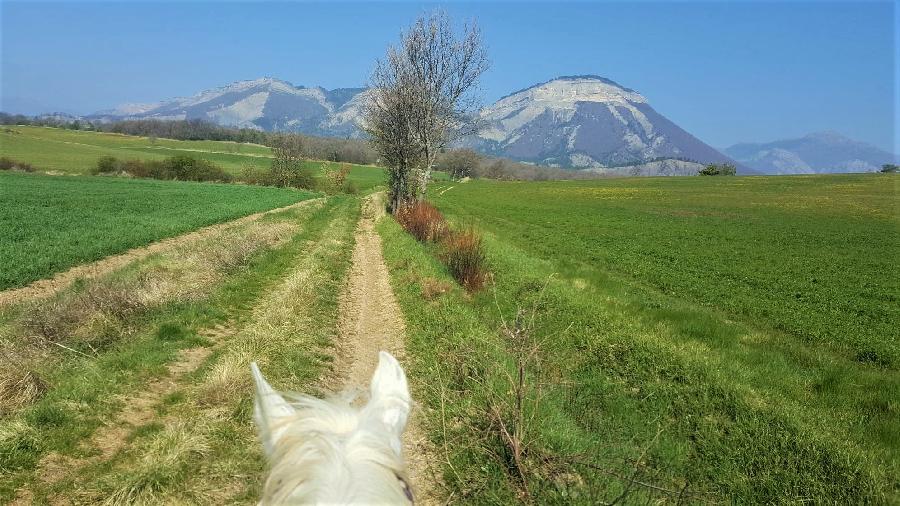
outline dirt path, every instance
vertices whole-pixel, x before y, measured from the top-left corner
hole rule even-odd
[[[391,288],[389,274],[383,258],[381,240],[375,228],[376,221],[384,214],[380,193],[366,198],[356,233],[351,272],[341,302],[341,326],[335,371],[347,371],[343,379],[343,387],[349,389],[366,389],[377,364],[378,351],[390,351],[403,364],[405,357],[405,326],[402,313]],[[404,434],[404,451],[417,504],[438,504],[435,483],[439,475],[433,464],[437,461],[420,427],[419,419],[421,415],[418,407],[414,405],[409,424]]]
[[[17,303],[50,296],[66,288],[79,278],[92,278],[101,276],[124,266],[129,263],[182,244],[194,242],[216,234],[226,229],[256,220],[265,215],[303,206],[322,199],[311,199],[280,208],[253,214],[238,219],[201,228],[185,234],[165,239],[90,263],[82,264],[48,278],[36,281],[24,287],[0,291],[0,306],[11,303]]]

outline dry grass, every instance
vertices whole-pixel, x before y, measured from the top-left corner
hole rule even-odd
[[[471,228],[463,231],[453,231],[448,233],[441,242],[441,255],[451,274],[467,291],[472,292],[480,290],[485,284],[487,274],[486,267],[486,257],[483,249],[481,236]]]
[[[422,242],[435,242],[440,240],[448,233],[449,229],[445,219],[441,213],[433,206],[427,202],[422,201],[404,206],[396,213],[396,219],[413,237]]]
[[[432,302],[437,300],[451,289],[451,284],[439,279],[429,277],[421,281],[421,290],[423,299]]]
[[[104,505],[144,505],[179,502],[189,502],[190,497],[179,497],[173,493],[178,491],[182,476],[188,466],[197,459],[202,459],[210,453],[210,444],[204,425],[177,420],[169,424],[161,431],[149,437],[145,443],[131,453],[139,457],[133,467],[113,476],[110,482],[116,484],[108,494],[102,491],[99,495],[105,495]]]
[[[48,389],[46,382],[35,372],[23,366],[22,362],[16,362],[20,366],[16,368],[0,368],[0,418],[40,399]]]
[[[20,315],[1,331],[5,337],[0,343],[0,357],[16,359],[0,362],[0,413],[8,414],[35,402],[48,387],[35,373],[31,372],[46,367],[63,356],[72,354],[93,357],[133,334],[137,316],[172,302],[194,300],[205,296],[229,273],[249,260],[258,251],[276,246],[293,235],[299,226],[292,221],[266,220],[225,229],[219,233],[196,243],[180,245],[105,276],[88,280],[51,298],[32,302],[20,308]]]

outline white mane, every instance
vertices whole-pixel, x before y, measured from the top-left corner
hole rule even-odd
[[[303,395],[290,395],[290,403],[266,382],[255,363],[251,365],[257,391],[254,416],[270,466],[270,472],[264,486],[262,504],[306,503],[335,504],[410,504],[412,500],[401,452],[401,437],[410,408],[410,400],[405,375],[397,360],[386,352],[380,352],[378,366],[371,381],[369,402],[362,408],[353,407],[348,396],[322,400]]]

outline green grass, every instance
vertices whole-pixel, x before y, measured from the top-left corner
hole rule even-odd
[[[123,179],[117,178],[56,176],[0,172],[0,290],[24,285],[74,266],[207,225],[274,208],[311,198],[314,194],[300,191],[249,186]]]
[[[896,261],[900,252],[900,215],[897,211],[899,178],[888,175],[839,175],[814,177],[688,178],[638,178],[596,182],[504,183],[478,182],[460,185],[442,195],[434,191],[435,202],[450,215],[479,225],[537,256],[554,261],[574,273],[614,273],[664,293],[721,311],[747,322],[783,331],[811,344],[824,344],[861,359],[900,366],[900,342],[891,337],[900,318],[900,273]]]
[[[625,490],[630,475],[659,488],[632,486],[632,500],[670,499],[685,487],[693,501],[764,502],[896,502],[900,496],[900,376],[896,359],[897,242],[896,177],[868,176],[630,179],[587,182],[523,183],[473,182],[432,188],[434,202],[457,225],[473,224],[482,230],[495,285],[472,297],[456,288],[435,297],[427,287],[452,281],[430,247],[420,246],[389,220],[380,226],[394,286],[407,319],[411,378],[417,399],[429,408],[425,425],[433,442],[452,464],[444,473],[447,493],[471,502],[494,503],[521,497],[523,488],[485,406],[510,395],[506,377],[517,348],[500,337],[501,316],[509,322],[519,309],[537,309],[533,336],[540,344],[537,363],[528,368],[531,400],[540,392],[540,406],[528,413],[527,489],[535,503],[608,502]]]
[[[252,167],[258,170],[269,169],[272,155],[269,147],[223,141],[185,141],[166,139],[155,139],[117,134],[68,130],[45,127],[16,126],[0,128],[0,155],[19,161],[31,163],[39,170],[60,172],[68,174],[88,174],[101,156],[111,156],[122,159],[160,160],[173,155],[187,155],[208,160],[234,175],[239,175],[244,167]],[[361,190],[367,190],[385,183],[384,171],[380,168],[361,165],[352,165],[349,178]],[[334,165],[330,162],[309,161],[306,165],[317,174],[321,173],[323,163]]]

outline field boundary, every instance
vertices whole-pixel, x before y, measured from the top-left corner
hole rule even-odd
[[[302,201],[286,206],[252,214],[233,220],[202,227],[187,233],[167,238],[92,262],[78,265],[51,277],[35,281],[23,287],[15,288],[0,292],[0,306],[48,297],[68,287],[78,279],[89,279],[101,276],[135,261],[186,243],[196,241],[230,228],[257,220],[266,215],[289,210],[315,203],[321,203],[324,198],[317,198]]]

